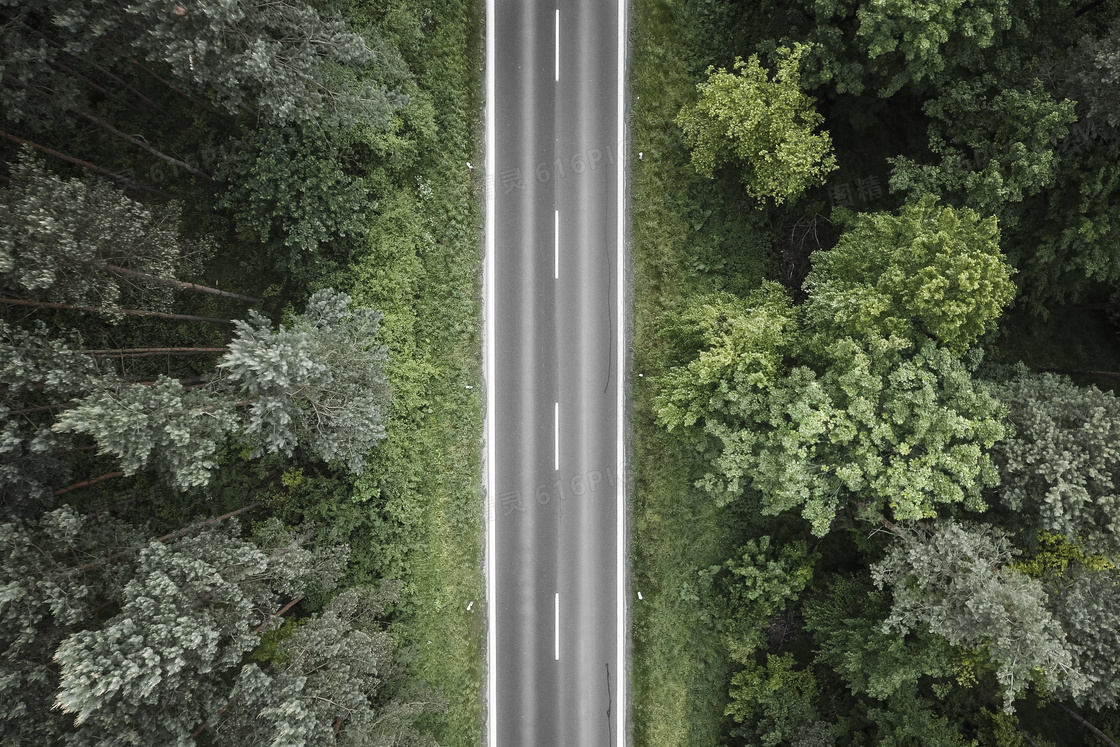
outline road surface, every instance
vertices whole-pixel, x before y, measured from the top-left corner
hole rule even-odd
[[[488,0],[486,354],[488,409],[487,419],[488,737],[489,747],[620,747],[626,743],[625,523],[624,454],[625,339],[624,246],[625,236],[623,96],[625,8],[616,0],[555,0],[551,3]]]

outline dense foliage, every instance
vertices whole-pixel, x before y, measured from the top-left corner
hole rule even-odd
[[[635,54],[635,147],[646,155],[635,167],[635,428],[636,432],[635,573],[635,740],[637,744],[1017,746],[1113,744],[1120,735],[1117,680],[1120,444],[1117,226],[1119,141],[1115,112],[1119,2],[929,2],[842,0],[738,3],[638,1]]]
[[[0,731],[4,744],[422,745],[475,743],[482,721],[473,696],[482,671],[476,632],[441,631],[448,603],[480,598],[479,401],[468,394],[477,381],[478,185],[463,164],[474,157],[479,25],[468,4],[447,0],[421,10],[410,2],[69,2],[0,3],[0,470],[0,645],[4,650]]]

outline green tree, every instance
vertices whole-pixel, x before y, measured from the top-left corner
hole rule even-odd
[[[61,744],[72,720],[53,707],[59,680],[52,658],[57,647],[69,635],[92,624],[95,612],[107,601],[116,598],[131,577],[131,564],[116,562],[96,562],[144,541],[138,529],[107,516],[82,517],[66,506],[30,519],[19,519],[0,525],[0,662],[0,738],[7,745]],[[86,567],[81,573],[73,569]]]
[[[1110,135],[1120,135],[1120,22],[1114,21],[1108,33],[1099,37],[1088,34],[1082,36],[1066,61],[1062,65],[1061,75],[1066,88],[1074,99],[1086,105],[1086,118],[1110,129]]]
[[[355,473],[361,473],[371,449],[386,435],[385,422],[390,393],[385,375],[386,348],[375,344],[381,313],[370,309],[349,309],[351,298],[327,288],[310,297],[305,313],[293,315],[289,326],[274,330],[268,320],[252,311],[250,323],[238,322],[236,335],[217,367],[220,375],[200,388],[187,389],[179,382],[161,375],[153,385],[123,384],[112,377],[88,381],[91,391],[66,404],[52,429],[56,433],[89,434],[98,444],[99,452],[115,455],[127,476],[154,466],[179,490],[207,485],[216,466],[218,449],[231,437],[245,437],[254,443],[254,456],[277,452],[291,456],[301,444],[324,462],[338,460]],[[57,354],[76,355],[56,342],[37,341]]]
[[[127,476],[154,466],[169,477],[171,484],[182,491],[207,484],[217,465],[217,451],[236,430],[240,420],[229,395],[201,390],[187,390],[176,380],[161,376],[153,386],[129,385],[101,389],[84,397],[73,407],[62,412],[53,428],[56,433],[81,433],[90,435],[98,444],[99,453],[115,455]]]
[[[735,481],[746,475],[763,495],[763,514],[775,514],[798,508],[817,536],[825,535],[842,504],[851,501],[902,520],[934,516],[940,506],[960,504],[973,511],[984,510],[981,490],[999,480],[986,450],[1002,437],[1001,407],[951,354],[929,342],[916,350],[880,338],[863,345],[846,337],[824,349],[820,373],[807,366],[795,366],[770,392],[766,403],[746,425],[715,424],[708,429],[722,442],[723,449],[713,463],[713,474],[705,483],[718,491],[734,487]]]
[[[749,484],[761,493],[763,514],[777,514],[798,507],[816,535],[826,534],[842,502],[852,500],[897,518],[928,518],[943,504],[963,503],[972,510],[984,510],[981,491],[998,480],[986,450],[1003,436],[1002,409],[951,350],[964,351],[991,324],[1013,292],[1008,269],[999,258],[995,222],[937,207],[926,200],[895,218],[881,214],[858,219],[837,248],[821,256],[807,281],[802,324],[780,287],[769,284],[740,304],[724,299],[706,301],[664,321],[663,332],[680,340],[687,362],[671,367],[661,379],[655,405],[660,423],[670,428],[698,426],[698,442],[708,453],[708,472],[699,483],[723,502],[736,499]]]
[[[796,197],[809,187],[822,183],[825,175],[837,167],[828,133],[813,134],[824,119],[813,109],[813,101],[799,89],[799,64],[806,47],[795,44],[792,51],[783,47],[779,52],[781,59],[773,82],[754,55],[745,62],[737,58],[731,70],[708,68],[708,80],[697,85],[699,99],[696,104],[683,107],[676,120],[692,153],[691,164],[702,175],[711,177],[715,169],[730,161],[744,167],[742,178],[748,193],[761,200],[771,196],[777,204]]]
[[[274,331],[268,320],[251,312],[251,323],[237,322],[237,334],[219,365],[226,378],[250,403],[245,432],[256,442],[255,454],[280,452],[291,455],[300,442],[325,461],[340,460],[354,473],[361,473],[370,451],[385,435],[389,390],[384,370],[388,348],[374,344],[382,314],[369,308],[350,309],[350,296],[327,288],[312,295],[303,314],[292,315],[290,324]]]
[[[1040,676],[1076,694],[1088,686],[1084,674],[1074,669],[1071,655],[1063,643],[1063,631],[1048,608],[1045,589],[1039,581],[1012,568],[1011,563],[1017,552],[1000,529],[983,525],[968,525],[946,520],[931,524],[892,528],[898,538],[883,560],[872,566],[872,578],[879,589],[890,587],[893,597],[892,610],[883,627],[906,633],[919,627],[946,638],[951,645],[972,648],[984,647],[995,667],[1006,708]]]
[[[140,50],[149,61],[163,63],[176,79],[212,95],[216,102],[233,113],[252,106],[267,123],[316,122],[345,129],[363,121],[385,127],[393,113],[408,101],[398,90],[408,71],[398,53],[371,28],[355,34],[337,11],[327,15],[300,1],[255,3],[238,0],[217,4],[169,4],[155,0],[131,0],[127,3],[77,4],[45,0],[43,13],[49,13],[51,25],[63,32],[67,50],[91,54],[110,63]]]
[[[987,70],[996,70],[1005,79],[1016,78],[1038,61],[1050,58],[1068,45],[1087,24],[1075,18],[1073,5],[1051,1],[967,0],[805,0],[794,4],[789,24],[799,32],[795,38],[812,45],[806,60],[806,88],[828,85],[841,94],[860,94],[869,89],[886,99],[907,88],[921,93]],[[768,41],[762,48],[791,43],[786,36],[780,42]]]
[[[937,97],[925,101],[922,109],[931,120],[929,128],[929,149],[941,159],[932,165],[920,165],[913,158],[902,156],[889,159],[893,166],[890,183],[892,191],[912,190],[912,199],[931,194],[938,198],[946,196],[984,215],[998,215],[1003,225],[1018,223],[1020,212],[1014,205],[1054,185],[1059,167],[1059,144],[1068,134],[1068,125],[1076,121],[1073,100],[1056,101],[1037,79],[1030,87],[1002,88],[991,74],[945,84]]]
[[[842,335],[857,338],[895,336],[919,343],[929,337],[956,356],[964,353],[981,334],[990,330],[1016,290],[1009,278],[1012,272],[1000,254],[1000,235],[995,218],[980,219],[974,212],[939,206],[931,195],[904,207],[898,215],[875,213],[840,216],[850,222],[834,249],[812,255],[813,268],[804,282],[809,298],[805,305],[806,325],[824,333],[826,341]]]
[[[235,154],[217,164],[214,176],[227,184],[217,203],[232,212],[238,232],[248,239],[282,247],[288,255],[282,259],[290,273],[300,274],[327,266],[328,248],[341,255],[339,241],[356,241],[366,234],[372,197],[363,174],[353,167],[345,146],[332,143],[307,128],[290,127],[261,130],[246,134]]]
[[[404,662],[396,657],[391,636],[378,624],[386,605],[396,600],[395,586],[385,585],[378,591],[355,587],[333,598],[321,614],[289,624],[273,633],[280,634],[264,666],[249,664],[242,668],[230,700],[215,719],[211,731],[215,745],[271,744],[281,736],[293,743],[337,744],[354,747],[390,744],[435,746],[434,740],[417,732],[413,720],[420,714],[438,712],[443,705],[439,695],[418,683],[405,680]]]
[[[5,514],[16,515],[35,508],[41,509],[50,503],[52,490],[62,481],[67,481],[74,470],[67,452],[73,444],[70,437],[52,432],[48,418],[56,409],[53,405],[63,403],[86,392],[97,383],[114,377],[99,370],[94,359],[78,352],[80,337],[75,333],[50,336],[47,326],[40,321],[21,329],[0,321],[0,459],[0,508]]]
[[[1022,368],[1014,378],[991,386],[991,392],[1006,405],[1013,432],[993,450],[1002,479],[997,498],[1007,511],[1006,524],[1020,529],[1029,541],[1039,529],[1062,536],[1069,542],[1086,548],[1089,552],[1120,556],[1120,402],[1112,392],[1102,392],[1094,386],[1080,387],[1061,375],[1031,373]]]
[[[191,246],[178,235],[179,205],[174,202],[159,208],[145,207],[106,182],[62,178],[52,173],[26,147],[11,168],[10,184],[0,191],[0,287],[9,293],[40,300],[113,309],[120,306],[123,295],[131,295],[131,304],[142,308],[167,309],[172,299],[170,287],[149,281],[174,280],[180,270],[197,264]],[[136,279],[146,276],[149,283]]]
[[[827,666],[841,678],[852,694],[884,701],[905,693],[927,676],[943,686],[957,673],[959,657],[944,638],[919,629],[906,636],[883,628],[883,622],[890,612],[889,597],[875,589],[867,575],[827,577],[807,594],[802,609],[806,629],[812,633],[816,664]]]
[[[667,314],[659,323],[661,334],[670,341],[682,363],[671,368],[659,383],[655,406],[659,422],[669,430],[692,428],[714,415],[728,411],[748,412],[760,404],[766,392],[784,372],[786,355],[791,353],[799,332],[798,311],[780,284],[768,281],[744,300],[728,294],[701,297],[681,312]]]
[[[75,632],[60,643],[53,657],[61,667],[57,706],[75,717],[76,733],[68,742],[76,745],[191,744],[190,733],[214,714],[228,698],[223,676],[259,643],[258,632],[276,624],[275,612],[287,600],[317,588],[332,588],[340,575],[347,552],[345,546],[312,551],[302,546],[304,540],[272,519],[257,527],[252,541],[240,539],[235,518],[170,543],[154,541],[138,553],[133,574],[121,592],[119,611],[98,628]]]
[[[736,737],[751,739],[751,743],[771,747],[784,743],[804,744],[807,740],[827,738],[827,729],[814,702],[818,694],[817,685],[811,672],[795,669],[795,663],[791,653],[780,656],[768,655],[764,666],[750,661],[731,678],[731,701],[724,713],[743,726],[734,730]]]
[[[771,536],[765,535],[746,541],[724,565],[729,574],[724,583],[722,595],[728,606],[729,623],[726,633],[732,658],[741,664],[753,660],[755,649],[763,644],[763,633],[770,617],[783,611],[789,601],[795,601],[813,577],[813,565],[820,557],[810,552],[806,542],[799,540],[775,547]]]

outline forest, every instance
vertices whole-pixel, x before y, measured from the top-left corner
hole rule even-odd
[[[632,60],[633,159],[634,380],[633,586],[643,597],[633,603],[633,732],[635,745],[787,746],[912,745],[1011,747],[1120,743],[1120,244],[1120,4],[1113,0],[635,0]]]
[[[0,650],[0,742],[6,745],[476,745],[482,740],[483,619],[482,540],[479,282],[482,183],[468,165],[479,158],[483,19],[473,4],[450,0],[205,1],[0,2]]]

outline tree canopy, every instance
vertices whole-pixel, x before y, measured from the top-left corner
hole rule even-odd
[[[778,204],[798,196],[809,187],[821,183],[825,175],[836,168],[828,133],[814,134],[823,119],[814,109],[812,100],[800,90],[798,78],[803,46],[795,45],[793,49],[778,50],[781,57],[773,82],[754,55],[745,62],[737,58],[731,71],[709,67],[708,80],[697,85],[699,100],[694,104],[682,108],[676,120],[692,153],[691,163],[700,174],[711,177],[715,169],[731,161],[743,167],[742,179],[749,194],[759,199],[770,197]]]

